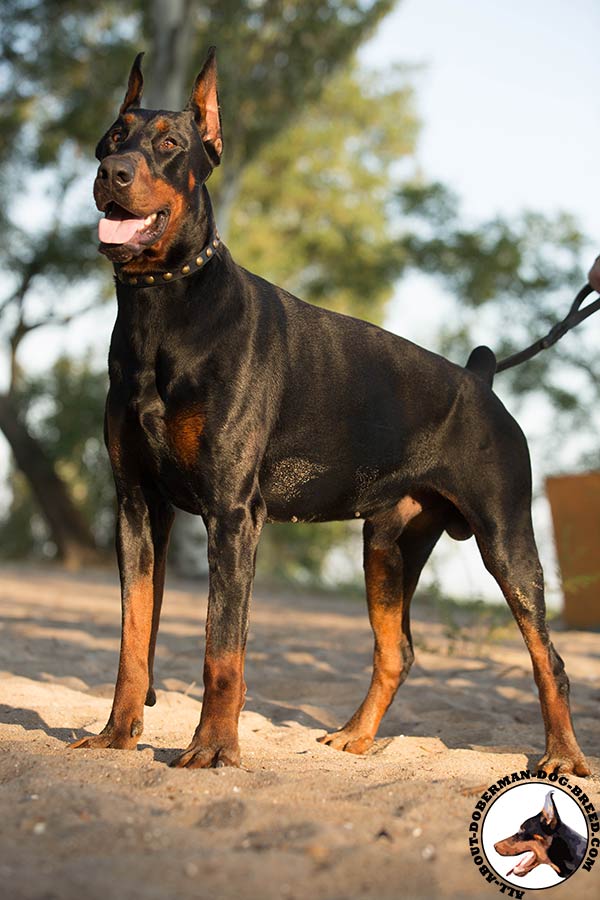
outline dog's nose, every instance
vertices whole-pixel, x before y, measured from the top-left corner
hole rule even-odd
[[[110,185],[121,188],[129,186],[133,181],[135,173],[134,168],[132,163],[124,157],[114,156],[109,156],[101,164],[98,171],[98,179],[105,181]]]

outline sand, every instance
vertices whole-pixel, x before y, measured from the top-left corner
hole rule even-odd
[[[71,576],[54,569],[0,569],[0,896],[7,899],[261,898],[486,898],[499,891],[483,881],[467,850],[469,816],[481,792],[502,775],[534,765],[543,751],[543,730],[528,658],[515,626],[467,615],[449,624],[427,605],[415,609],[416,664],[388,714],[373,752],[359,758],[317,744],[316,737],[343,723],[362,698],[370,675],[371,637],[364,604],[355,598],[257,590],[253,606],[247,668],[248,700],[241,718],[243,769],[173,770],[166,763],[188,743],[200,713],[205,586],[173,583],[166,595],[156,662],[157,706],[146,710],[145,730],[138,751],[65,751],[67,742],[101,729],[109,713],[118,655],[120,615],[116,579],[106,574]],[[579,739],[595,773],[588,779],[573,778],[600,808],[599,718],[600,682],[600,634],[555,630],[553,636],[571,677],[573,710]],[[551,897],[599,897],[600,861],[594,870],[554,889]]]

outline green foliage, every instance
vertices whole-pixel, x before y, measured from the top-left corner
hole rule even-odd
[[[14,158],[17,147],[23,173],[28,163],[38,166],[59,165],[66,148],[90,148],[114,118],[134,53],[154,45],[155,3],[132,2],[125,11],[122,3],[106,2],[97,7],[77,0],[0,0],[3,28],[0,37],[3,89],[0,105],[0,164]],[[373,0],[365,3],[354,0],[275,0],[216,0],[191,7],[183,26],[192,33],[188,77],[190,89],[210,43],[219,47],[219,78],[228,151],[233,169],[251,160],[292,121],[304,106],[318,98],[329,78],[368,37],[385,14],[393,8],[396,0]]]
[[[208,44],[215,44],[219,51],[218,64],[227,158],[232,169],[250,162],[294,121],[301,112],[321,96],[331,77],[371,34],[378,23],[395,5],[396,0],[372,0],[368,2],[349,0],[279,0],[270,3],[265,0],[211,0],[196,13],[196,37],[190,79],[194,76]]]
[[[354,65],[345,67],[329,81],[317,103],[311,105],[248,166],[240,182],[238,202],[231,218],[231,241],[237,260],[312,302],[379,322],[404,259],[392,237],[390,200],[399,181],[397,163],[414,152],[417,124],[413,109],[413,96],[402,71],[381,86],[376,72],[363,73]]]
[[[414,266],[421,271],[442,276],[445,285],[464,305],[477,307],[491,300],[506,302],[527,296],[528,300],[535,295],[546,296],[557,289],[578,284],[582,277],[579,261],[585,239],[571,216],[562,213],[552,218],[526,211],[514,223],[495,218],[468,229],[461,223],[459,200],[440,183],[403,186],[398,195],[404,215],[417,218],[422,228],[406,235],[403,244]]]
[[[4,559],[16,559],[24,557],[44,557],[48,531],[36,508],[32,495],[25,477],[17,470],[13,469],[10,474],[10,485],[11,497],[8,505],[0,522],[0,556]]]
[[[29,0],[2,0],[0,7],[3,26],[0,35],[0,57],[2,61],[3,89],[0,110],[0,162],[20,159],[21,182],[30,174],[28,166],[42,167],[60,164],[62,155],[74,148],[91,146],[97,138],[99,123],[111,120],[114,115],[117,77],[123,79],[131,60],[131,45],[125,36],[135,33],[136,12],[124,13],[122,3],[106,2],[98,6],[84,4],[77,0],[53,0],[49,2],[33,2]],[[107,72],[115,73],[107,83]]]
[[[14,327],[14,315],[27,322],[30,295],[42,296],[43,278],[50,276],[55,280],[54,288],[75,287],[78,281],[90,278],[101,265],[103,274],[109,272],[96,253],[92,235],[96,215],[89,200],[84,206],[78,198],[83,178],[91,180],[94,165],[91,151],[99,136],[114,119],[134,51],[152,46],[160,4],[135,2],[125,12],[121,3],[108,2],[96,7],[73,0],[56,0],[50,3],[27,0],[0,0],[3,28],[0,37],[0,72],[3,78],[0,99],[0,183],[4,191],[0,221],[6,236],[0,247],[0,261],[10,273],[0,304],[8,313],[8,327]],[[189,86],[201,65],[209,42],[222,46],[219,67],[227,150],[228,185],[321,94],[331,75],[347,61],[393,4],[393,0],[373,0],[364,4],[349,0],[311,0],[269,3],[258,0],[221,0],[192,7],[182,26],[190,30]],[[42,319],[65,318],[64,301],[53,308],[44,307]],[[47,191],[47,203],[38,203],[41,190]],[[99,301],[103,289],[96,284],[95,295]],[[71,317],[76,303],[66,306]]]
[[[237,260],[311,301],[380,322],[395,281],[409,266],[439,278],[456,299],[453,314],[439,333],[438,348],[462,363],[475,343],[487,342],[502,357],[540,337],[563,314],[583,276],[578,266],[584,239],[570,216],[526,213],[511,222],[496,218],[471,228],[464,225],[457,198],[441,184],[403,183],[401,162],[412,155],[418,127],[410,86],[402,68],[382,76],[358,69],[354,52],[393,5],[393,0],[213,0],[193,7],[186,25],[191,33],[187,80],[190,86],[210,43],[217,43],[225,142],[224,163],[210,182],[218,219]],[[90,5],[77,0],[0,0],[3,27],[0,37],[0,186],[2,190],[0,262],[6,274],[0,294],[1,329],[16,356],[21,340],[46,322],[65,323],[83,306],[111,295],[109,266],[97,254],[93,230],[97,216],[90,197],[94,142],[115,117],[131,60],[138,49],[153,49],[157,2]],[[91,370],[88,363],[62,359],[43,377],[32,379],[14,363],[12,389],[31,428],[52,458],[102,544],[111,540],[113,486],[100,434],[106,377]],[[565,432],[594,434],[600,377],[593,341],[579,331],[533,361],[498,378],[499,389],[552,406]],[[346,524],[273,527],[266,530],[258,565],[303,582],[319,576],[331,547],[347,541]],[[13,473],[11,521],[0,528],[4,549],[41,547],[47,537],[22,479]],[[579,450],[586,464],[599,463],[597,442]],[[145,61],[151,91],[153,62],[151,53]]]
[[[345,522],[327,522],[315,524],[267,524],[263,531],[257,557],[257,574],[267,580],[291,582],[306,587],[324,587],[324,570],[328,556],[334,549],[347,546],[352,537],[352,524]],[[347,565],[347,574],[338,581],[353,584],[356,566]],[[358,548],[358,561],[361,557],[361,552]]]
[[[488,343],[501,360],[545,335],[567,312],[576,292],[586,279],[579,262],[588,242],[570,215],[561,212],[552,217],[526,211],[512,221],[495,218],[468,229],[463,226],[458,199],[441,184],[423,185],[417,183],[403,187],[398,196],[409,229],[401,241],[410,263],[420,271],[439,277],[456,299],[453,316],[446,320],[438,336],[438,351],[462,363],[477,343]],[[579,455],[581,467],[600,465],[600,421],[597,414],[600,397],[600,367],[595,349],[599,323],[592,319],[527,363],[497,375],[494,388],[508,398],[518,398],[530,408],[553,413],[551,420],[552,435],[548,434],[540,446],[553,468],[565,465],[559,450],[567,443],[571,454]],[[554,440],[558,428],[565,435],[561,441]]]
[[[394,4],[393,0],[314,0],[274,2],[222,0],[192,7],[188,21],[191,49],[187,68],[190,87],[211,42],[219,47],[219,73],[226,145],[224,165],[211,185],[222,231],[233,209],[232,250],[246,264],[314,300],[375,319],[380,319],[397,266],[391,262],[386,185],[393,161],[411,152],[416,126],[410,108],[410,92],[400,77],[390,87],[379,86],[351,63],[355,51]],[[61,360],[46,377],[31,380],[16,363],[17,349],[30,331],[48,322],[67,322],[83,304],[79,287],[98,271],[107,276],[89,285],[87,304],[108,295],[109,269],[97,254],[92,231],[96,216],[90,199],[81,201],[83,180],[87,199],[94,166],[92,146],[117,113],[131,59],[139,49],[153,49],[158,2],[89,6],[75,0],[46,3],[33,0],[0,0],[3,29],[0,39],[2,94],[0,101],[0,182],[6,189],[0,220],[7,236],[0,249],[0,261],[9,273],[0,305],[14,356],[12,392],[29,424],[104,543],[112,498],[112,481],[99,437],[103,378],[83,364]],[[311,528],[302,536],[296,561],[290,555],[289,572],[316,572],[329,546],[327,537],[345,526],[324,527],[316,542]],[[33,522],[31,502],[23,481],[14,475],[11,522],[20,522],[23,548],[46,538],[23,525]],[[147,82],[152,93],[153,59],[147,55]],[[281,543],[281,559],[289,558]]]

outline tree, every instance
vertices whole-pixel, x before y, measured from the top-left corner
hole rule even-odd
[[[466,229],[461,220],[460,202],[447,188],[439,184],[405,184],[397,197],[408,229],[401,242],[411,266],[440,279],[455,298],[455,314],[438,335],[438,350],[462,363],[476,343],[490,344],[500,360],[545,335],[566,313],[577,290],[586,280],[580,261],[588,242],[571,216],[563,212],[551,217],[525,211],[512,222],[496,218]],[[600,324],[596,315],[549,349],[523,365],[496,376],[495,389],[524,408],[536,409],[538,421],[545,412],[553,435],[543,430],[540,451],[546,456],[548,468],[600,466],[600,365],[595,350]],[[562,439],[553,439],[558,430]]]
[[[494,319],[494,303],[521,301],[504,335],[520,347],[551,317],[553,290],[580,277],[573,265],[582,239],[568,219],[552,222],[532,215],[514,224],[496,221],[465,229],[455,199],[441,186],[405,183],[404,168],[397,163],[412,153],[417,128],[409,82],[401,69],[382,77],[357,69],[354,52],[394,3],[390,0],[366,3],[343,0],[257,0],[196,4],[188,0],[134,2],[126,13],[116,1],[94,8],[72,0],[45,3],[32,0],[0,0],[3,95],[0,105],[0,181],[6,199],[0,211],[5,239],[0,247],[0,264],[5,270],[5,294],[0,299],[0,333],[6,341],[10,359],[8,388],[0,403],[0,424],[47,520],[60,555],[76,560],[86,554],[93,539],[74,493],[77,482],[61,464],[57,445],[42,438],[40,404],[25,401],[30,381],[20,365],[20,350],[29,333],[49,323],[64,324],[112,294],[108,267],[98,256],[92,236],[96,215],[89,200],[93,143],[114,117],[134,53],[148,46],[146,99],[149,105],[181,106],[210,42],[219,45],[220,90],[226,148],[224,162],[210,182],[220,229],[229,239],[238,260],[311,300],[379,322],[395,281],[410,264],[440,276],[458,297],[457,324],[440,336],[440,346],[463,362],[474,341],[489,341],[489,332],[478,327],[482,318]],[[535,369],[574,416],[573,395],[561,394],[547,355],[511,377],[516,388],[526,390]],[[307,572],[322,565],[323,527],[318,531],[321,550],[303,546],[301,570]],[[49,378],[46,399],[55,404],[59,381]],[[292,530],[281,529],[281,541],[297,541]]]
[[[91,148],[114,114],[131,58],[141,41],[155,47],[158,62],[154,98],[162,92],[170,102],[177,96],[186,73],[190,85],[208,44],[216,41],[229,49],[221,63],[221,89],[226,101],[225,127],[229,134],[229,178],[220,180],[222,232],[247,164],[296,117],[306,102],[319,96],[327,78],[347,60],[393,4],[392,0],[374,0],[370,3],[311,0],[304,2],[214,2],[200,5],[185,1],[133,5],[125,15],[121,4],[108,2],[95,9],[73,0],[46,3],[30,0],[2,0],[1,69],[4,87],[0,107],[0,181],[6,199],[0,211],[0,222],[7,237],[0,249],[0,263],[7,274],[7,291],[0,299],[0,330],[7,343],[10,370],[7,389],[0,403],[0,426],[49,526],[59,555],[73,563],[88,557],[94,542],[66,485],[33,433],[20,403],[19,349],[29,333],[48,324],[64,324],[102,299],[103,281],[97,276],[98,258],[90,238],[93,218],[89,204],[81,203],[81,180],[91,174]],[[47,205],[40,210],[40,189],[46,189]],[[28,215],[35,201],[36,217]],[[172,39],[164,40],[164,25]]]
[[[308,105],[292,124],[266,146],[258,157],[247,165],[239,186],[239,201],[231,218],[231,242],[240,261],[316,304],[380,322],[394,285],[409,257],[394,236],[396,218],[391,201],[403,183],[401,161],[413,155],[418,126],[414,110],[413,94],[403,70],[388,72],[384,81],[379,73],[360,71],[355,62],[348,63],[331,79],[318,100]]]

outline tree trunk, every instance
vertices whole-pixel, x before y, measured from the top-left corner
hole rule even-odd
[[[236,169],[232,167],[232,171],[225,174],[220,183],[218,189],[211,192],[216,224],[221,238],[226,242],[228,238],[231,225],[231,217],[239,196],[242,173],[240,169]]]
[[[70,568],[77,568],[87,563],[99,561],[100,557],[90,530],[71,499],[66,486],[56,473],[53,463],[19,417],[16,405],[10,395],[0,395],[0,427],[12,450],[17,466],[26,478],[42,514],[50,529],[52,539],[56,545],[59,558]]]
[[[179,110],[183,108],[191,91],[193,82],[188,83],[194,34],[194,28],[192,10],[194,5],[192,0],[152,0],[150,7],[150,22],[151,58],[149,68],[149,87],[145,94],[145,104],[149,108],[161,108],[171,110]],[[202,64],[202,60],[198,61],[198,70]]]
[[[148,88],[144,95],[144,103],[150,108],[159,108],[178,110],[184,107],[191,92],[194,77],[202,66],[203,58],[197,59],[197,71],[193,73],[192,62],[195,30],[192,0],[152,0],[147,10],[148,16],[147,30],[150,38],[151,50],[148,61]],[[202,521],[177,509],[171,540],[171,558],[178,573],[186,577],[205,576],[208,570],[206,555],[207,537]]]

